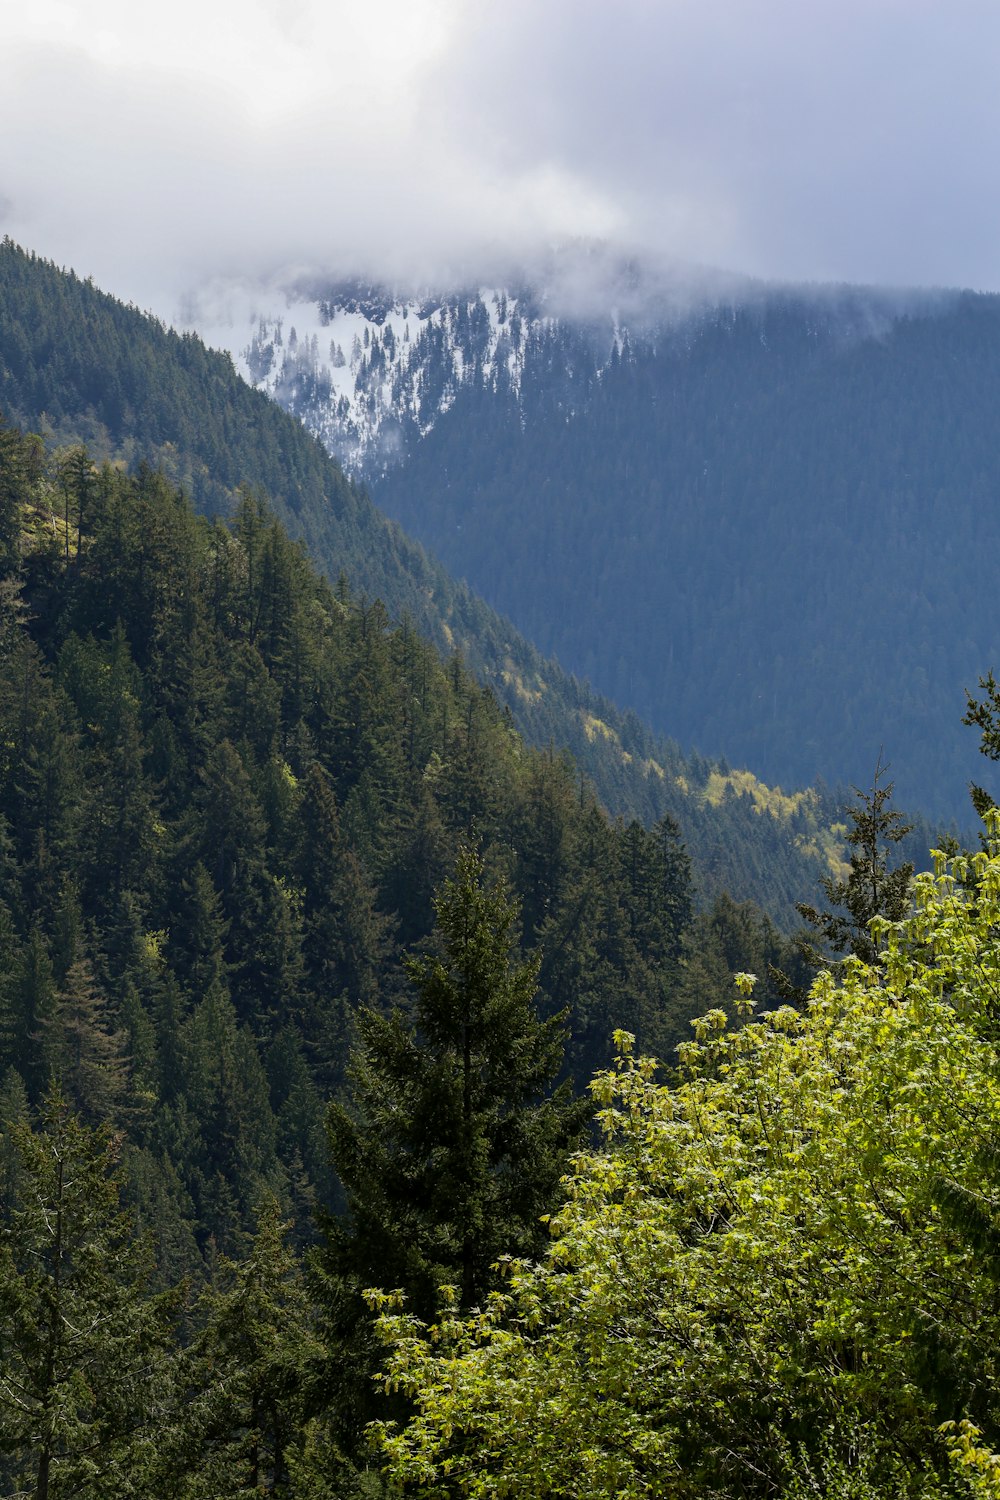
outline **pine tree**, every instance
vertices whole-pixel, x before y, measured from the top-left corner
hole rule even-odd
[[[869,964],[874,963],[881,947],[870,929],[873,919],[880,916],[897,923],[908,913],[913,865],[905,862],[893,869],[889,868],[890,847],[901,842],[912,829],[902,814],[890,807],[894,784],[883,782],[887,768],[878,757],[871,792],[856,790],[857,804],[847,811],[852,824],[846,838],[851,848],[850,873],[843,879],[823,878],[822,887],[834,910],[819,911],[811,905],[797,903],[797,911],[824,940],[828,953],[809,942],[802,944],[805,957],[816,966],[825,966],[834,958],[850,953]]]
[[[214,987],[203,998],[186,1024],[184,1040],[188,1058],[188,1075],[185,1088],[187,1104],[200,1127],[201,1145],[194,1173],[196,1201],[204,1230],[213,1236],[217,1247],[227,1254],[240,1246],[254,1206],[264,1193],[275,1192],[281,1176],[276,1159],[275,1125],[266,1077],[254,1039],[248,1028],[239,1026],[233,1004],[222,991]]]
[[[586,1106],[563,1090],[546,1095],[563,1057],[563,1017],[541,1020],[534,1008],[538,960],[511,958],[518,911],[503,882],[488,884],[482,854],[467,846],[435,901],[436,925],[433,951],[405,961],[415,996],[412,1022],[398,1012],[387,1018],[368,1010],[359,1018],[360,1045],[353,1066],[355,1114],[339,1104],[330,1108],[329,1127],[332,1155],[347,1194],[351,1223],[334,1237],[384,1279],[390,1268],[418,1305],[432,1305],[441,1280],[456,1281],[464,1307],[474,1304],[494,1281],[491,1266],[502,1252],[525,1253],[541,1240],[538,1217],[562,1170],[567,1149],[582,1127]]]
[[[231,1500],[250,1495],[290,1493],[288,1463],[303,1426],[303,1409],[312,1367],[318,1364],[322,1353],[299,1265],[286,1241],[287,1229],[273,1204],[264,1209],[250,1251],[239,1263],[220,1256],[216,1284],[205,1290],[193,1315],[200,1330],[184,1356],[186,1399],[165,1427],[149,1474],[150,1494],[181,1500]]]
[[[157,1376],[165,1369],[170,1330],[171,1299],[146,1296],[144,1255],[119,1204],[118,1143],[109,1133],[85,1128],[57,1095],[47,1102],[38,1134],[22,1122],[11,1127],[17,1159],[14,1196],[0,1227],[0,1457],[4,1494],[31,1492],[39,1500],[71,1494],[85,1500],[138,1494],[136,1449],[154,1433],[169,1381]]]
[[[20,538],[24,508],[34,496],[43,466],[43,449],[39,438],[25,435],[7,425],[0,414],[0,577],[15,573],[20,563]]]
[[[296,864],[303,897],[303,946],[310,1000],[305,1030],[314,1049],[323,1080],[330,1085],[342,1082],[348,1035],[348,1012],[375,1001],[379,963],[385,944],[385,921],[376,910],[374,893],[358,860],[342,834],[335,794],[326,774],[318,764],[311,766],[304,780],[300,819],[302,825]]]
[[[548,1093],[563,1057],[564,1017],[540,1019],[534,1006],[538,960],[515,957],[513,947],[518,911],[503,882],[488,883],[482,854],[466,846],[435,900],[436,925],[431,952],[412,956],[405,963],[414,992],[412,1016],[362,1011],[352,1072],[353,1108],[334,1103],[327,1118],[331,1155],[346,1197],[346,1217],[326,1220],[326,1244],[319,1261],[334,1338],[350,1340],[352,1368],[337,1393],[348,1430],[367,1414],[364,1376],[376,1363],[360,1292],[373,1284],[401,1287],[415,1310],[430,1313],[442,1284],[453,1284],[464,1308],[479,1302],[496,1282],[498,1257],[536,1251],[545,1237],[540,1221],[589,1112],[589,1101],[573,1098],[567,1087]]]
[[[63,1056],[59,1030],[57,989],[47,945],[42,931],[37,926],[32,928],[20,954],[13,966],[6,988],[6,1045],[10,1051],[4,1060],[18,1072],[33,1103],[40,1101],[53,1076],[61,1067]]]
[[[72,553],[78,561],[85,531],[91,524],[98,483],[98,477],[89,454],[84,447],[75,447],[59,463],[59,486],[63,498],[64,557],[68,565]]]
[[[966,693],[967,707],[962,723],[979,729],[981,733],[980,746],[981,753],[989,760],[1000,761],[1000,688],[992,671],[980,679],[979,686],[986,696],[977,700],[972,694]],[[973,784],[969,787],[971,798],[977,813],[983,817],[996,800],[982,787]]]
[[[115,1119],[127,1087],[128,1079],[125,1031],[115,1024],[107,997],[96,983],[89,961],[81,955],[70,965],[58,996],[59,1025],[63,1038],[64,1065],[62,1081],[71,1102],[83,1118],[94,1124]]]

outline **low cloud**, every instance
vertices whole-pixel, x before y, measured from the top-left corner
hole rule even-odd
[[[186,291],[211,277],[264,277],[325,270],[409,281],[463,278],[568,238],[600,239],[649,251],[673,264],[703,264],[762,277],[910,284],[962,284],[999,289],[1000,173],[992,149],[1000,122],[995,76],[1000,14],[988,0],[956,0],[947,10],[930,0],[764,0],[753,7],[742,0],[510,0],[492,7],[466,0],[217,1],[208,7],[185,0],[152,17],[116,0],[36,0],[29,16],[8,18],[0,72],[0,225],[23,243],[168,316]]]

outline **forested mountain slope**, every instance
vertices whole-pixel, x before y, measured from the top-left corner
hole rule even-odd
[[[991,849],[922,877],[913,918],[881,928],[876,963],[821,976],[805,1008],[776,1007],[769,967],[791,958],[766,918],[725,898],[693,919],[689,865],[675,826],[610,823],[565,759],[524,746],[489,690],[373,606],[324,581],[259,500],[244,496],[231,525],[196,516],[180,491],[147,465],[132,476],[0,425],[0,1485],[5,1494],[158,1500],[367,1500],[388,1490],[530,1495],[554,1483],[595,1496],[904,1496],[976,1500],[997,1470],[996,1164],[997,812],[990,814]],[[595,1080],[590,1106],[573,1093],[620,1025],[661,1054],[705,1007],[668,1088],[620,1031],[618,1064]],[[379,1475],[369,1419],[402,1421],[380,1435],[391,1474]],[[726,1024],[753,990],[765,1011],[757,1025]],[[595,1103],[604,1140],[574,1151]],[[419,1320],[446,1317],[429,1340]]]
[[[959,730],[963,694],[995,662],[998,640],[989,606],[1000,478],[994,415],[1000,383],[1000,300],[968,294],[669,281],[650,266],[569,252],[522,282],[421,295],[334,281],[216,292],[192,312],[209,337],[228,346],[248,379],[259,382],[372,485],[376,501],[546,652],[658,730],[786,785],[866,781],[880,745],[894,765],[902,800],[941,817],[964,819],[973,752]]]
[[[655,736],[633,714],[623,714],[540,655],[513,627],[447,573],[380,513],[296,421],[237,377],[229,359],[117,302],[87,283],[7,243],[0,247],[0,411],[60,443],[87,442],[95,453],[134,465],[140,458],[160,465],[209,514],[231,512],[241,484],[267,494],[278,514],[332,579],[345,573],[355,594],[384,600],[392,618],[406,618],[445,654],[455,648],[508,709],[530,743],[569,748],[610,810],[651,824],[668,812],[680,820],[703,896],[727,890],[739,900],[753,895],[787,923],[794,900],[806,898],[837,853],[835,801],[810,791],[783,797],[699,759],[683,758],[674,743]]]
[[[517,397],[482,383],[465,385],[400,467],[386,471],[373,488],[377,501],[547,651],[659,730],[750,766],[765,779],[800,785],[818,777],[861,782],[880,744],[893,764],[901,799],[938,817],[962,818],[972,750],[960,727],[964,691],[998,660],[992,560],[1000,544],[1000,450],[995,437],[1000,388],[1000,299],[965,295],[890,313],[874,302],[870,320],[830,299],[775,295],[754,305],[707,312],[679,329],[637,335],[599,364],[592,331],[560,327],[528,348]]]
[[[607,1055],[613,1028],[625,1026],[666,1057],[708,998],[726,1001],[730,966],[784,961],[776,932],[758,912],[725,902],[695,940],[689,858],[669,817],[652,829],[610,822],[565,757],[526,748],[495,699],[454,659],[447,668],[409,626],[391,626],[384,611],[326,583],[257,500],[243,499],[231,527],[197,517],[181,493],[147,466],[133,479],[74,450],[49,467],[36,441],[0,426],[0,1083],[38,1107],[54,1075],[82,1118],[127,1130],[133,1197],[174,1271],[189,1268],[208,1248],[240,1249],[263,1194],[274,1194],[307,1233],[315,1197],[331,1198],[321,1125],[324,1103],[341,1089],[358,1009],[385,1011],[409,991],[401,959],[430,935],[433,897],[464,845],[479,846],[492,875],[506,875],[521,912],[518,941],[540,953],[540,1013],[565,1012],[566,1069],[581,1085]]]

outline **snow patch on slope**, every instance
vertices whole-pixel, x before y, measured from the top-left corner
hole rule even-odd
[[[554,318],[522,316],[517,295],[488,286],[448,297],[401,297],[380,288],[343,282],[318,291],[228,284],[205,288],[184,308],[180,326],[196,329],[208,345],[229,351],[240,374],[302,420],[351,473],[370,478],[403,459],[412,443],[426,434],[464,386],[477,385],[519,393],[528,343],[556,326]]]
[[[216,282],[191,297],[177,320],[179,327],[196,330],[208,345],[229,351],[240,374],[301,420],[352,475],[372,481],[403,460],[467,388],[520,400],[526,377],[551,392],[551,405],[568,419],[585,398],[586,385],[640,350],[691,349],[705,328],[763,314],[775,302],[808,306],[811,334],[843,344],[885,335],[904,311],[943,305],[942,294],[889,292],[868,288],[775,287],[688,268],[650,266],[612,256],[602,248],[582,245],[556,255],[532,277],[527,274],[457,292],[398,292],[375,283],[291,273],[272,283]]]

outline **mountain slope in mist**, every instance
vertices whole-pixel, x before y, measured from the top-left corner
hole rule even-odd
[[[593,288],[576,310],[539,289],[489,288],[419,300],[356,285],[300,290],[286,313],[283,346],[274,343],[279,312],[245,330],[245,367],[372,483],[377,502],[545,650],[662,732],[748,765],[767,780],[799,785],[816,777],[865,784],[880,751],[892,762],[902,800],[945,818],[967,819],[966,783],[977,771],[974,742],[960,725],[965,689],[997,661],[999,641],[991,606],[992,560],[1000,543],[1000,447],[994,437],[1000,391],[1000,298],[953,293],[895,294],[854,289],[702,288],[685,303],[618,280],[600,312]],[[289,351],[289,337],[311,308],[315,327]]]

